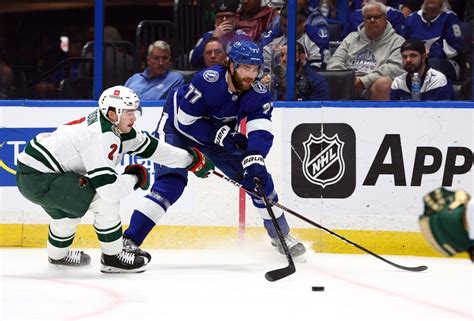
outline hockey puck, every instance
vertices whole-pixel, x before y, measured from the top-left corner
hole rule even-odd
[[[323,286],[312,286],[312,291],[324,291],[325,289],[325,287]]]

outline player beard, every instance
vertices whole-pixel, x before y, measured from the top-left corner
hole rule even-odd
[[[244,91],[248,91],[254,81],[255,80],[247,77],[245,78],[241,78],[238,76],[236,71],[234,71],[234,72],[232,75],[232,80],[234,85],[237,90],[242,92]],[[245,81],[243,80],[250,81],[250,83],[248,84],[243,82]]]

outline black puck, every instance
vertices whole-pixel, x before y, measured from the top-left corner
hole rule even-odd
[[[324,291],[325,289],[325,287],[323,286],[312,286],[312,291]]]

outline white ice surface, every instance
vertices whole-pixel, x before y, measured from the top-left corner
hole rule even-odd
[[[417,320],[438,321],[473,320],[473,266],[468,259],[448,259],[417,257],[385,256],[390,260],[406,266],[428,265],[429,270],[417,273],[402,271],[368,255],[345,255],[308,253],[306,263],[296,263],[296,273],[284,279],[271,283],[264,278],[264,272],[286,266],[286,259],[267,248],[244,248],[237,249],[187,250],[150,250],[153,257],[146,272],[139,274],[108,275],[100,273],[99,251],[95,249],[85,250],[93,257],[91,266],[79,269],[48,266],[46,249],[1,249],[0,321],[23,320],[160,320],[207,320],[271,321],[336,320]],[[311,286],[325,286],[325,292],[312,292]]]

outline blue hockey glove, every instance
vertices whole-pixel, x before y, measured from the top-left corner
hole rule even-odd
[[[244,150],[247,148],[247,144],[248,140],[246,136],[232,129],[229,126],[225,125],[217,129],[214,141],[215,144],[222,146],[226,150],[232,153],[238,149],[240,150]]]
[[[247,189],[251,191],[255,191],[255,184],[254,179],[256,176],[264,187],[266,184],[268,174],[265,165],[263,156],[257,153],[253,152],[248,152],[242,161],[242,164],[244,171],[243,175],[244,177],[241,183]]]

